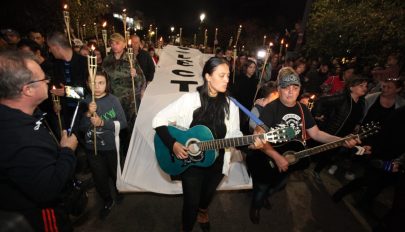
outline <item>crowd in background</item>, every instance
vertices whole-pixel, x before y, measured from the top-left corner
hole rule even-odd
[[[96,187],[104,201],[103,207],[100,211],[100,218],[105,218],[114,204],[122,201],[122,197],[115,189],[111,190],[103,184],[106,178],[114,178],[114,167],[111,167],[111,157],[115,156],[116,148],[108,142],[114,139],[112,122],[116,119],[121,122],[122,156],[126,154],[136,117],[143,94],[149,83],[153,81],[155,68],[159,61],[159,55],[155,46],[144,41],[137,35],[130,36],[136,59],[130,62],[127,54],[125,38],[118,33],[111,34],[107,53],[104,49],[103,43],[94,39],[83,40],[73,39],[71,46],[63,33],[56,32],[46,35],[38,30],[30,30],[28,34],[23,36],[13,29],[1,30],[0,43],[0,51],[20,50],[31,54],[49,79],[49,97],[38,106],[46,115],[51,130],[57,139],[62,139],[61,129],[76,130],[78,139],[82,146],[83,159],[89,161]],[[397,112],[404,108],[405,103],[403,54],[393,53],[388,56],[385,64],[377,66],[362,62],[362,57],[340,58],[308,58],[300,56],[298,52],[303,40],[301,33],[297,33],[298,47],[280,56],[277,52],[272,52],[266,62],[241,51],[234,57],[232,48],[217,49],[214,56],[226,59],[230,68],[228,91],[243,105],[249,109],[262,107],[274,100],[275,84],[280,68],[291,67],[299,75],[301,86],[299,101],[307,105],[320,128],[328,133],[344,137],[356,132],[357,127],[377,121],[384,128],[390,128],[392,124],[403,125],[405,120],[397,116]],[[333,198],[337,202],[347,194],[362,186],[367,188],[360,204],[366,208],[370,208],[373,199],[389,184],[395,184],[399,176],[394,174],[385,172],[381,166],[381,162],[389,160],[398,160],[404,152],[403,145],[389,152],[385,146],[378,145],[374,156],[355,156],[356,151],[344,149],[336,149],[318,158],[310,159],[316,164],[312,173],[318,182],[322,183],[321,172],[325,167],[332,176],[338,170],[344,169],[346,180],[354,181],[335,194]],[[97,57],[99,83],[94,91],[98,89],[100,96],[95,102],[91,101],[87,57],[91,53]],[[65,85],[81,86],[86,90],[87,96],[81,107],[76,123],[72,123],[77,101],[65,97]],[[99,128],[99,132],[110,131],[111,135],[104,137],[98,137],[97,145],[101,147],[106,146],[105,159],[91,160],[94,152],[91,148],[91,130],[87,130],[93,126]],[[240,112],[240,129],[245,134],[251,134],[253,128],[249,127],[249,117]],[[367,138],[364,143],[372,147],[384,138]],[[55,104],[51,95],[61,97],[59,109]],[[58,119],[55,113],[62,114],[62,128],[58,128]],[[112,108],[117,115],[113,118],[109,113]],[[135,80],[135,91],[132,86],[131,78]],[[71,124],[76,124],[78,128],[71,128]],[[109,94],[113,100],[105,99]],[[318,144],[309,142],[313,147]],[[394,206],[403,203],[394,202]]]

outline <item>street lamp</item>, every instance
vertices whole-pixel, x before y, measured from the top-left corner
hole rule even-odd
[[[175,40],[174,42],[174,37],[173,33],[175,29],[175,27],[173,26],[170,28],[171,32],[171,38],[173,42],[174,45]]]
[[[200,15],[200,19],[201,23],[203,23],[203,19],[204,20],[206,15],[204,14],[206,13],[201,13]]]
[[[202,38],[203,36],[202,40],[203,42],[205,38],[204,35],[203,30],[204,30],[203,26],[203,22],[206,16],[205,13],[201,13],[200,16],[200,25],[198,29],[198,33],[201,33]]]

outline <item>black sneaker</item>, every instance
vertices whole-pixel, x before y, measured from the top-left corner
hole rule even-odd
[[[114,205],[114,201],[110,201],[109,203],[108,201],[100,211],[99,217],[101,220],[105,220],[105,219],[109,214],[111,211],[111,210]]]

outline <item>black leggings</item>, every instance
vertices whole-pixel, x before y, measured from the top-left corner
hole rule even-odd
[[[87,152],[90,168],[92,172],[93,177],[97,191],[100,195],[103,200],[106,201],[112,200],[111,192],[109,184],[109,179],[111,178],[113,182],[115,191],[118,192],[116,188],[117,170],[117,156],[115,150],[107,151],[97,151],[97,155],[94,154],[94,151],[88,149]]]
[[[199,208],[203,209],[207,209],[214,196],[217,187],[221,181],[224,175],[222,173],[222,157],[218,157],[218,158],[212,166],[207,168],[197,167],[191,167],[181,174],[183,193],[183,198],[182,221],[184,231],[190,231],[192,230],[196,220],[198,211]]]

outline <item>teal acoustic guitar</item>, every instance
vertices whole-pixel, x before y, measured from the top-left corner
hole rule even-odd
[[[295,137],[295,132],[291,127],[271,129],[269,132],[262,134],[245,136],[241,137],[220,139],[215,140],[211,132],[208,127],[201,125],[197,125],[187,130],[183,130],[172,126],[168,126],[169,133],[178,142],[186,146],[189,150],[189,157],[186,159],[178,159],[165,145],[158,135],[155,135],[154,142],[155,151],[159,165],[164,172],[171,175],[177,175],[182,173],[188,168],[192,166],[207,167],[211,166],[214,162],[218,155],[217,150],[230,147],[235,147],[247,145],[254,143],[256,137],[258,137],[272,143],[276,143],[288,141]]]

